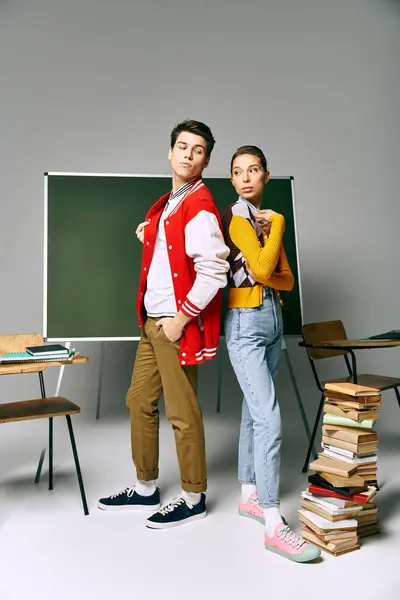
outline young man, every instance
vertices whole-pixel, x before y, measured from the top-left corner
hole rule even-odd
[[[206,516],[205,493],[207,487],[204,434],[201,410],[197,398],[197,365],[215,357],[220,334],[221,288],[226,287],[229,265],[226,259],[229,252],[222,235],[220,218],[211,194],[202,181],[201,174],[208,164],[215,141],[209,128],[201,122],[189,120],[178,124],[172,132],[169,154],[172,170],[172,191],[161,197],[149,211],[144,222],[139,225],[136,231],[138,238],[144,245],[137,304],[139,323],[143,330],[137,351],[131,386],[127,395],[127,404],[130,410],[132,454],[137,473],[136,485],[108,498],[99,499],[98,507],[105,510],[131,509],[157,511],[145,522],[149,528],[168,528]],[[159,448],[159,413],[157,405],[163,392],[167,417],[173,428],[181,477],[182,494],[160,509],[160,493],[157,487]]]

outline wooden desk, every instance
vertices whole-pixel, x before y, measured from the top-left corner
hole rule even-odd
[[[326,348],[342,350],[372,349],[379,348],[386,348],[400,346],[400,340],[370,340],[360,339],[358,340],[340,340],[324,341],[316,343],[308,344],[304,342],[299,343],[300,346],[317,348]]]
[[[356,359],[354,351],[356,350],[369,349],[367,350],[396,347],[400,345],[400,340],[371,340],[365,339],[351,340],[345,339],[347,340],[335,340],[323,341],[312,343],[307,343],[304,341],[299,342],[299,347],[327,350],[335,350],[347,352],[351,355],[352,361],[353,380],[357,385],[358,381]]]
[[[45,370],[51,367],[61,367],[76,364],[83,364],[88,362],[88,357],[83,356],[79,356],[71,360],[62,360],[55,362],[32,362],[0,364],[0,375],[17,375],[35,373],[39,374],[39,380],[42,400],[46,398],[46,393],[43,374]],[[22,352],[26,351],[26,347],[43,345],[43,337],[39,334],[17,334],[13,335],[0,335],[0,355],[11,352]],[[53,489],[53,416],[50,414],[46,416],[49,418],[49,489]],[[81,478],[79,463],[77,456],[71,423],[68,422],[73,450],[84,506],[85,514],[87,514],[86,500],[84,498],[83,484]],[[35,483],[39,482],[46,449],[44,447],[40,457],[35,479]],[[31,407],[33,401],[28,401]]]
[[[79,356],[72,360],[68,360],[53,362],[41,362],[27,363],[5,364],[0,364],[0,375],[10,375],[30,373],[42,373],[46,369],[52,367],[60,367],[64,365],[80,364],[88,362],[89,358],[84,356]]]

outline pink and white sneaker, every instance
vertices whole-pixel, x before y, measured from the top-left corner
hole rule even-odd
[[[309,562],[319,557],[321,553],[320,549],[316,546],[307,542],[300,536],[293,532],[287,524],[286,526],[283,522],[278,524],[272,538],[268,537],[265,533],[265,548],[286,558],[292,561],[301,563],[305,562]]]
[[[250,497],[246,503],[240,502],[239,505],[239,515],[255,520],[264,525],[264,513],[262,508],[260,505],[257,493],[253,493]]]

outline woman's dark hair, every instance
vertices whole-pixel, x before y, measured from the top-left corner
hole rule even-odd
[[[188,132],[199,136],[203,138],[206,142],[207,149],[206,152],[207,157],[210,156],[215,144],[215,140],[211,131],[209,127],[203,123],[195,120],[185,120],[175,126],[171,133],[171,148],[173,148],[180,133],[184,132]]]
[[[241,147],[237,149],[233,156],[231,160],[231,174],[232,172],[233,164],[236,158],[241,155],[249,154],[258,157],[260,161],[261,165],[265,172],[268,171],[266,158],[264,154],[260,148],[256,146],[251,145],[247,145]]]

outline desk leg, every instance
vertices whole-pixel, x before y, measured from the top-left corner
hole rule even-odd
[[[53,417],[49,418],[49,490],[53,490]]]
[[[39,460],[36,474],[35,479],[35,484],[39,484],[40,480],[43,464],[46,452],[46,447],[44,447],[41,452]],[[59,394],[64,372],[65,365],[61,365],[56,386],[55,396],[58,396]],[[43,372],[39,372],[39,377],[41,393],[41,397],[45,399],[46,395]],[[53,486],[53,482],[52,457],[51,458],[51,474],[50,471],[50,455],[49,457],[49,489],[53,489],[50,485]],[[53,426],[49,424],[49,446],[51,445],[51,455],[52,453],[53,437]],[[69,349],[72,342],[66,342],[65,347]],[[50,437],[51,439],[51,444],[50,443]],[[51,428],[51,435],[50,433]]]
[[[304,407],[300,393],[294,373],[287,348],[285,343],[283,350],[291,381],[295,394],[298,405],[303,423],[306,433],[309,445],[311,440],[311,433],[305,411]],[[312,450],[315,458],[317,458],[316,450],[314,444],[312,446]]]
[[[35,484],[38,484],[40,480],[42,468],[45,456],[46,450],[46,448],[43,448],[41,452],[39,460],[36,474],[35,479]],[[46,395],[43,372],[39,372],[39,380],[41,393],[41,397],[45,399]]]
[[[104,365],[105,355],[105,342],[101,342],[100,347],[100,365],[99,369],[98,390],[97,397],[96,416],[97,421],[100,417],[100,412],[102,396],[102,385]]]

